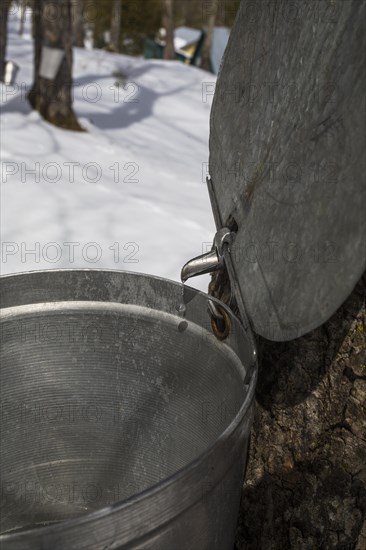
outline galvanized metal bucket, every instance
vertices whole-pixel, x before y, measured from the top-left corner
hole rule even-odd
[[[42,49],[41,63],[40,64],[39,75],[43,78],[51,80],[55,79],[58,73],[65,55],[65,50],[58,48],[52,48],[47,46],[43,46]]]
[[[110,271],[83,270],[39,272],[2,277],[2,309],[1,390],[2,418],[0,456],[1,486],[1,548],[8,550],[50,549],[55,550],[149,549],[232,550],[253,411],[253,399],[256,380],[256,355],[251,336],[225,306],[217,301],[225,315],[228,330],[226,340],[220,340],[215,336],[207,306],[209,296],[190,288],[173,282],[144,275]]]
[[[3,80],[5,85],[7,85],[11,86],[15,84],[17,75],[19,71],[19,67],[15,62],[11,61],[6,61],[4,64],[4,71]]]

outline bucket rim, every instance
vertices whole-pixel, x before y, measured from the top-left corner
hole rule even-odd
[[[189,462],[169,476],[155,484],[125,499],[75,518],[60,521],[44,526],[26,528],[20,531],[10,531],[0,534],[0,542],[13,542],[25,539],[33,540],[47,536],[57,536],[60,532],[64,533],[79,528],[86,528],[98,521],[97,529],[101,527],[101,522],[117,514],[123,514],[128,520],[128,515],[136,506],[165,493],[177,483],[182,483],[199,472],[203,465],[214,461],[213,458],[221,453],[230,442],[235,443],[235,437],[244,422],[245,417],[253,403],[258,372],[257,355],[255,354],[251,365],[247,366],[250,370],[250,378],[246,381],[247,391],[239,410],[215,441],[193,460]],[[161,515],[165,521],[155,526],[154,514],[144,516],[144,525],[149,525],[148,529],[138,537],[134,536],[133,530],[127,529],[123,535],[126,540],[126,544],[145,536],[163,524],[167,524],[194,505],[199,499],[204,497],[203,490],[199,494],[191,491],[188,499],[176,506],[168,508],[167,513]],[[181,283],[157,276],[132,271],[107,269],[51,269],[49,270],[36,270],[0,275],[0,281],[7,279],[42,273],[87,272],[111,273],[131,276],[146,277],[161,281],[179,287],[183,287]],[[232,466],[237,457],[238,449],[226,457],[224,471],[220,470],[213,479],[213,484],[204,492],[208,493],[215,487]],[[200,290],[184,285],[204,298],[210,296]],[[219,300],[214,299],[233,315],[234,315],[227,305]],[[240,323],[243,334],[248,333]],[[252,345],[253,338],[249,338],[249,344]],[[163,497],[160,502],[165,502]],[[255,343],[252,350],[255,351]],[[231,445],[235,449],[235,444]]]

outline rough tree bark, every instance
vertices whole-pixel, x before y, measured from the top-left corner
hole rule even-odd
[[[209,5],[209,9],[205,40],[204,41],[201,63],[201,68],[205,70],[209,71],[211,67],[211,62],[210,62],[214,30],[215,26],[218,9],[219,4],[219,0],[213,0]]]
[[[259,357],[259,376],[256,394],[256,411],[250,446],[250,453],[242,499],[236,546],[238,550],[314,550],[321,549],[364,550],[366,546],[366,316],[365,304],[366,274],[360,281],[349,298],[326,324],[299,339],[285,343],[277,343],[257,338]],[[209,292],[227,303],[230,297],[230,285],[226,272],[213,274]]]
[[[7,29],[8,13],[10,4],[10,0],[2,0],[0,4],[0,81],[2,81],[4,76],[4,65],[6,58],[7,34]]]
[[[163,0],[163,10],[162,25],[166,32],[166,42],[164,50],[164,60],[175,60],[174,33],[174,25],[173,4],[173,0]]]
[[[72,107],[72,65],[73,61],[72,42],[71,9],[70,0],[34,0],[34,21],[35,43],[34,66],[34,83],[29,95],[30,105],[36,110],[49,122],[59,127],[76,131],[82,131]],[[65,53],[61,66],[54,80],[49,80],[41,77],[39,73],[42,51],[42,45],[64,49]]]
[[[83,6],[84,8],[83,0],[72,0],[72,17],[73,35],[74,41],[73,39],[74,46],[82,48],[84,47],[84,21]]]
[[[305,550],[315,548],[366,549],[366,353],[365,278],[359,282],[351,296],[326,324],[302,338],[286,344],[278,344],[262,340],[258,342],[260,358],[260,374],[257,389],[257,408],[251,442],[251,450],[238,533],[238,548],[283,550],[289,548]]]
[[[111,32],[109,49],[114,52],[118,52],[120,48],[121,25],[122,11],[122,4],[121,0],[113,0],[112,12],[111,25]]]

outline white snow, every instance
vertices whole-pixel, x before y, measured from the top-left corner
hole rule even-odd
[[[205,179],[208,157],[209,116],[215,79],[213,75],[179,62],[150,61],[93,50],[74,49],[74,84],[75,110],[86,133],[75,133],[55,128],[30,109],[25,95],[32,83],[33,58],[29,15],[25,35],[18,37],[18,13],[10,16],[7,58],[20,65],[16,88],[0,85],[2,109],[1,118],[1,229],[2,244],[1,274],[39,269],[80,268],[105,268],[137,271],[177,280],[182,266],[186,261],[208,249],[213,238],[215,230]],[[191,279],[190,285],[206,290],[209,277]],[[123,73],[127,79],[116,88],[117,73]],[[206,98],[205,89],[211,91]]]

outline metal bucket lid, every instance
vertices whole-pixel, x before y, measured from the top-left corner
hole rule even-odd
[[[326,2],[297,3],[295,12],[284,2],[266,5],[266,9],[260,7],[249,17],[247,10],[256,6],[242,2],[226,51],[216,87],[211,118],[210,151],[210,172],[218,227],[237,227],[237,234],[230,252],[234,275],[254,331],[271,340],[285,341],[298,337],[324,323],[347,298],[365,269],[365,193],[364,116],[365,62],[361,42],[365,3],[338,2],[332,15]]]

